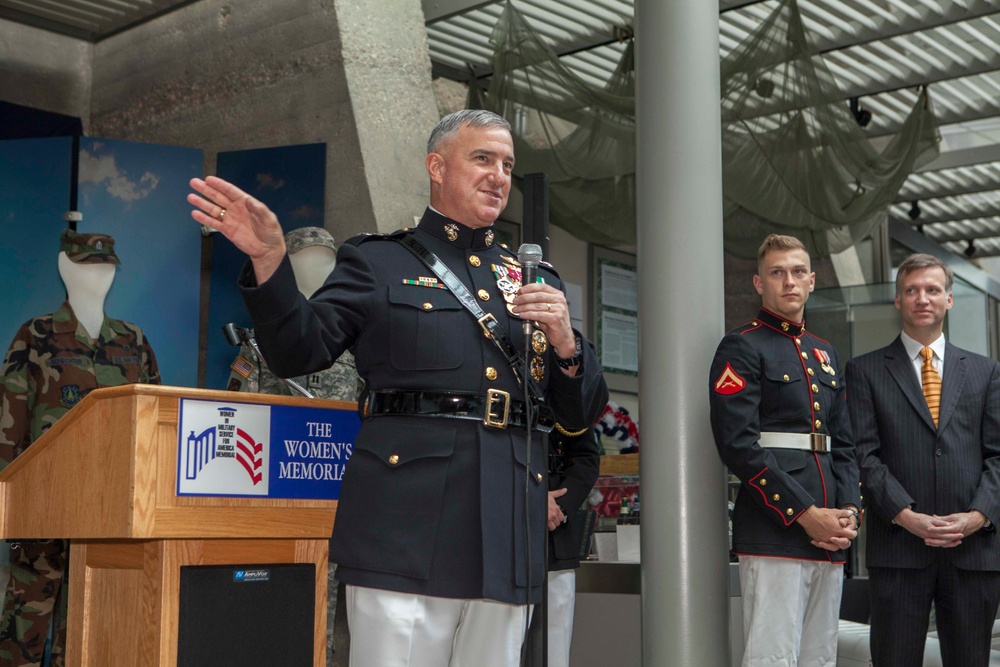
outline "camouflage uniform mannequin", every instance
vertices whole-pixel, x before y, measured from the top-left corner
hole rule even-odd
[[[336,264],[336,247],[333,237],[324,228],[306,227],[293,230],[284,236],[299,291],[308,298],[319,286],[316,281],[326,277],[310,279],[309,273],[317,269],[316,275],[328,274]],[[346,350],[329,369],[293,379],[317,398],[355,402],[361,389],[353,355]],[[298,395],[261,363],[249,345],[243,344],[233,365],[228,385],[229,390],[282,395]],[[335,614],[338,597],[338,583],[335,577],[336,566],[331,562],[328,572],[327,665],[333,667]]]
[[[346,350],[332,367],[324,371],[293,379],[317,398],[333,400],[356,401],[359,389],[353,355]],[[232,366],[232,370],[227,387],[228,390],[291,396],[298,395],[262,364],[250,346],[244,344]],[[316,227],[303,227],[287,233],[285,239],[290,258],[306,255],[301,251],[307,248],[329,249],[329,270],[335,265],[336,246],[332,236],[325,229]],[[308,298],[314,290],[313,286],[303,279],[305,270],[292,264],[300,291]],[[321,264],[326,259],[318,258],[313,264]]]
[[[65,229],[60,246],[60,272],[69,293],[68,300],[54,313],[37,317],[24,324],[17,333],[0,368],[0,468],[5,467],[93,389],[132,383],[160,383],[154,352],[138,326],[103,315],[103,302],[114,276],[114,266],[120,263],[114,251],[114,238],[100,234],[81,234]],[[11,571],[0,624],[0,666],[33,666],[42,664],[47,634],[56,608],[51,664],[58,667],[64,664],[65,600],[63,577],[67,569],[68,543],[64,540],[31,540],[11,543]]]

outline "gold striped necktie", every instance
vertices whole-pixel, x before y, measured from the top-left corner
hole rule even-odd
[[[933,350],[928,347],[923,347],[920,352],[924,360],[921,369],[921,377],[923,392],[935,425],[938,425],[942,383],[941,378],[938,372],[934,367],[932,362],[933,356]]]

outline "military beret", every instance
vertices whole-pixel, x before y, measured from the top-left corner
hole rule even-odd
[[[120,261],[114,250],[115,239],[110,235],[95,233],[80,233],[68,228],[63,231],[61,236],[60,251],[65,253],[70,260],[76,263],[109,263],[120,265]]]
[[[320,246],[327,247],[336,252],[337,248],[333,237],[327,230],[317,227],[303,227],[288,232],[285,236],[286,247],[288,254],[292,254],[304,248],[312,246]]]

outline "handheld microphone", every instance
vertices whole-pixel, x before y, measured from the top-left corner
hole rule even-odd
[[[522,276],[521,285],[526,285],[536,283],[537,269],[542,258],[542,248],[537,244],[524,243],[519,247],[517,256],[518,260],[522,267],[521,272]],[[523,324],[523,331],[526,336],[531,336],[531,322],[527,320]]]

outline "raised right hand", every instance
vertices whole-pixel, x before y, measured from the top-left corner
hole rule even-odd
[[[189,194],[187,200],[193,206],[192,217],[198,222],[221,233],[250,258],[253,264],[258,283],[263,283],[275,272],[286,252],[283,231],[275,214],[265,205],[230,183],[215,176],[210,176],[203,180],[196,177],[190,181],[191,188],[199,194]]]

